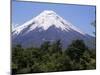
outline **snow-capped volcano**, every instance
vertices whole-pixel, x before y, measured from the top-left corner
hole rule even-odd
[[[22,25],[21,25],[13,30],[12,35],[12,42],[15,44],[20,44],[26,47],[27,45],[27,47],[34,46],[39,46],[45,41],[54,41],[60,39],[58,40],[62,40],[61,41],[64,46],[68,46],[66,45],[70,44],[71,41],[77,39],[81,39],[86,40],[90,38],[89,34],[87,37],[87,34],[81,31],[76,27],[70,23],[68,22],[58,15],[53,11],[49,10],[46,10],[44,11],[37,16],[27,22]]]
[[[29,27],[29,30],[27,31],[31,31],[35,29],[36,28],[42,28],[43,30],[47,30],[49,27],[54,26],[57,28],[60,28],[62,30],[68,31],[72,29],[77,31],[78,32],[82,34],[86,34],[84,33],[78,29],[76,28],[70,23],[66,21],[58,15],[53,11],[49,10],[46,10],[44,11],[38,16],[29,21],[24,24],[20,26],[15,29],[17,31],[14,33],[19,33],[25,28]]]

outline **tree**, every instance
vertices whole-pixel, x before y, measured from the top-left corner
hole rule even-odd
[[[20,69],[23,67],[21,67],[19,62],[23,60],[21,60],[22,58],[22,53],[24,50],[21,45],[16,45],[16,46],[12,48],[12,73],[17,73],[19,68]]]
[[[74,40],[68,47],[66,50],[66,53],[69,55],[72,60],[80,61],[80,59],[82,56],[85,50],[89,50],[88,49],[85,44],[83,40]]]
[[[50,43],[49,41],[45,41],[41,46],[40,49],[44,52],[48,52],[49,51]]]
[[[55,41],[57,42],[52,43],[50,50],[52,53],[58,52],[62,53],[62,46],[60,40]]]

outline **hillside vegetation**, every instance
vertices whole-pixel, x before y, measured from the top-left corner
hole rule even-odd
[[[20,45],[16,45],[16,47],[13,47],[12,50],[12,74],[16,74],[33,73],[38,73],[49,72],[66,71],[80,70],[84,70],[95,69],[96,67],[96,54],[95,50],[92,50],[88,49],[84,43],[84,41],[80,40],[74,40],[67,48],[63,50],[62,46],[60,42],[60,40],[58,40],[51,44],[49,41],[44,42],[41,46],[40,48],[34,48],[36,47],[28,48],[24,48]]]

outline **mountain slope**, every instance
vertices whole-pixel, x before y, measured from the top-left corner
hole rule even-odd
[[[39,15],[29,21],[22,25],[14,29],[12,33],[12,42],[15,46],[15,44],[20,44],[25,47],[30,47],[35,46],[39,47],[44,41],[49,41],[54,42],[56,40],[61,40],[61,42],[63,45],[63,47],[67,47],[71,42],[72,40],[79,39],[83,39],[85,41],[91,40],[94,38],[81,31],[76,27],[62,18],[53,11],[49,10],[46,10],[44,11]],[[90,44],[87,45],[92,48],[93,46]]]

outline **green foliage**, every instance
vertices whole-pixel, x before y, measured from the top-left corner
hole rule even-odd
[[[83,40],[75,40],[71,43],[73,44],[70,44],[66,51],[66,54],[69,55],[70,59],[71,57],[72,63],[72,69],[74,70],[78,70],[83,69],[81,70],[88,69],[92,69],[96,67],[95,62],[96,62],[95,59],[96,59],[95,56],[96,52],[95,54],[93,50],[91,51],[87,48]],[[94,60],[93,64],[94,62],[94,65],[90,63],[93,62],[90,60]]]
[[[63,71],[80,70],[93,69],[95,69],[96,65],[96,55],[95,50],[90,50],[85,46],[84,41],[80,40],[76,40],[71,43],[68,47],[68,48],[64,50],[61,45],[60,40],[56,41],[54,43],[50,43],[49,41],[44,42],[41,46],[40,48],[22,48],[21,45],[17,45],[16,47],[12,48],[12,74],[16,74],[33,73],[48,72]]]
[[[85,51],[85,50],[89,50],[88,49],[85,45],[83,41],[84,40],[75,40],[71,43],[73,44],[70,44],[66,51],[66,52],[70,57],[72,60],[75,59],[73,60],[80,61],[80,59]]]

